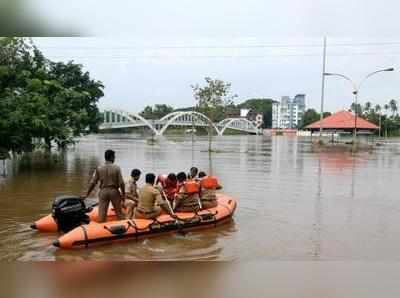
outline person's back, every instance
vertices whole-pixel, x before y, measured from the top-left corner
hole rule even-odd
[[[105,159],[106,161],[104,165],[100,166],[96,169],[91,181],[89,188],[86,195],[84,198],[88,197],[91,192],[98,183],[100,188],[99,197],[99,201],[98,222],[105,222],[106,220],[109,203],[111,202],[113,206],[118,219],[124,219],[125,217],[122,211],[122,202],[125,198],[125,187],[120,167],[114,164],[115,156],[115,152],[111,150],[107,150],[105,153]]]
[[[141,218],[148,219],[155,218],[161,214],[161,207],[168,213],[172,215],[171,210],[168,209],[168,205],[166,203],[162,198],[160,191],[154,186],[155,179],[155,175],[151,173],[146,175],[146,184],[140,189],[139,194],[139,199],[137,208],[135,210],[135,218]]]
[[[114,188],[118,189],[121,184],[122,174],[121,176],[121,171],[120,167],[112,163],[108,162],[107,162],[103,165],[98,167],[97,169],[98,179],[100,183],[100,189],[109,188]]]
[[[175,174],[174,173],[170,173],[167,177],[165,184],[164,191],[168,200],[173,201],[174,198],[177,192],[178,183],[177,182],[177,178]]]
[[[158,186],[161,186],[161,188],[165,188],[166,184],[166,183],[168,176],[164,174],[158,176],[155,184]]]
[[[192,180],[187,180],[185,172],[182,172],[177,175],[178,183],[178,191],[174,202],[175,206],[174,205],[174,210],[180,212],[194,212],[200,209],[199,202],[200,202],[199,193],[199,185],[196,181]]]
[[[211,176],[207,176],[203,171],[199,175],[200,180],[201,192],[200,190],[202,208],[204,209],[216,207],[218,204],[216,194],[216,190],[221,188],[216,177]]]

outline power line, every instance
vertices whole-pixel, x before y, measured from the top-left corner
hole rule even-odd
[[[287,48],[310,47],[315,47],[320,48],[324,46],[321,44],[255,44],[253,45],[241,45],[231,46],[221,45],[189,46],[185,45],[169,46],[111,46],[107,47],[91,46],[74,46],[70,47],[54,46],[45,46],[47,45],[40,46],[40,48],[47,49],[74,50],[131,50],[135,49],[139,50],[150,49],[241,49],[264,48]],[[333,47],[374,46],[386,46],[390,45],[395,46],[400,46],[400,42],[366,42],[364,43],[335,43],[329,44],[329,47]]]
[[[143,59],[151,59],[172,58],[181,59],[192,58],[197,59],[220,58],[262,58],[285,57],[321,57],[321,53],[311,53],[309,54],[279,54],[247,55],[118,55],[96,55],[72,56],[74,57],[63,55],[50,55],[54,58],[63,59],[63,58],[68,59],[121,59],[133,59],[138,58]],[[400,52],[385,53],[383,52],[365,52],[363,53],[343,53],[329,54],[330,57],[334,56],[338,57],[365,56],[399,56]]]

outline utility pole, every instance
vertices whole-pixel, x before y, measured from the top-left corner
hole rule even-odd
[[[323,50],[323,61],[322,80],[321,98],[321,102],[320,121],[320,128],[319,141],[321,144],[323,128],[323,123],[324,104],[325,87],[325,83],[326,63],[326,55],[327,39],[325,35],[324,39]]]
[[[354,96],[354,101],[355,105],[354,110],[355,115],[354,122],[354,126],[353,141],[353,145],[356,145],[357,139],[357,126],[358,108],[358,101],[359,85],[356,90],[353,92]]]

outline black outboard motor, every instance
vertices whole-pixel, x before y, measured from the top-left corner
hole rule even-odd
[[[90,221],[89,216],[85,213],[91,211],[91,208],[87,208],[83,200],[79,196],[64,195],[56,198],[53,203],[52,210],[52,215],[58,226],[58,230],[62,232],[66,233],[79,226],[83,224],[88,224]]]

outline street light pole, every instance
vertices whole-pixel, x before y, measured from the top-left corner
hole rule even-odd
[[[348,81],[352,84],[354,99],[354,110],[355,118],[354,122],[353,141],[353,145],[356,144],[357,132],[357,119],[358,115],[357,114],[358,96],[360,88],[365,81],[366,80],[370,77],[376,74],[383,72],[390,72],[394,71],[394,68],[388,68],[386,69],[379,70],[371,73],[364,77],[358,85],[352,80],[348,77],[342,74],[334,73],[324,73],[324,76],[338,76]]]
[[[353,140],[353,144],[356,144],[357,134],[357,121],[358,115],[357,111],[358,107],[358,99],[359,87],[358,85],[358,89],[353,92],[354,93],[355,111],[354,129]]]
[[[320,127],[319,142],[321,143],[322,138],[323,126],[323,119],[324,105],[325,85],[325,81],[326,61],[326,53],[327,39],[328,38],[324,37],[323,56],[323,64],[322,79],[321,98],[321,102],[320,121]]]

